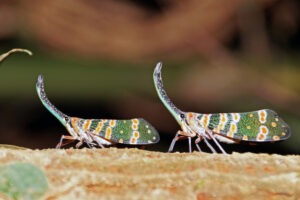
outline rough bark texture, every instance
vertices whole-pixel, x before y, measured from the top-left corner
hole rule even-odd
[[[99,149],[85,149],[77,150],[73,149],[63,150],[50,149],[44,150],[27,150],[0,148],[0,163],[2,164],[20,161],[32,163],[44,171],[49,181],[49,189],[42,199],[97,199],[101,198],[108,199],[300,199],[300,156],[286,156],[248,153],[244,154],[235,153],[230,155],[199,153],[164,153],[135,149],[119,149],[115,148]]]

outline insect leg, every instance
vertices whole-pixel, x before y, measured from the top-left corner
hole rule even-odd
[[[189,133],[187,133],[183,131],[178,130],[175,136],[172,141],[170,146],[168,152],[172,152],[175,144],[176,142],[177,141],[183,139],[190,138],[190,137]],[[191,144],[190,145],[191,147]]]
[[[94,145],[92,144],[94,143],[89,144],[91,143],[86,142],[87,146],[92,149],[95,149]]]
[[[197,148],[199,151],[200,152],[202,152],[202,150],[201,150],[199,145],[197,144],[201,142],[201,139],[199,135],[198,137],[195,141],[195,144]]]
[[[205,137],[203,137],[204,141],[206,144],[210,149],[213,153],[218,153],[216,151],[210,144]]]
[[[72,136],[70,136],[62,135],[60,141],[56,146],[57,149],[59,149],[63,146],[70,143],[75,141],[77,139]],[[63,143],[63,141],[64,139],[69,140]]]
[[[226,152],[215,138],[211,130],[208,130],[206,131],[215,143],[222,152],[224,154],[228,154]]]
[[[102,149],[105,148],[103,144],[100,142],[98,140],[95,135],[91,134],[89,135],[93,138],[94,142],[95,140],[96,142]],[[86,144],[91,148],[88,143]]]
[[[172,152],[175,144],[177,140],[178,136],[180,132],[181,131],[177,131],[176,135],[175,136],[172,141],[170,146],[168,152]]]
[[[79,141],[75,146],[76,150],[77,149],[83,144],[83,141]]]
[[[191,143],[191,137],[188,137],[189,149],[190,154],[192,152]]]

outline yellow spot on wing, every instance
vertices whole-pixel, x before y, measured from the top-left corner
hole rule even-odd
[[[123,139],[121,139],[120,138],[119,143],[123,143]]]
[[[139,137],[139,132],[138,131],[134,131],[134,137],[137,138]]]
[[[284,132],[282,132],[282,135],[285,136],[287,134]]]
[[[251,127],[249,126],[247,126],[247,129],[251,129]]]
[[[123,134],[123,130],[120,130],[120,134]]]
[[[150,134],[151,132],[151,130],[147,130],[147,133]]]
[[[244,134],[242,139],[244,140],[248,140],[248,137],[245,135]]]
[[[274,118],[276,119],[274,120],[278,122],[280,120],[278,118]]]
[[[86,131],[88,129],[90,124],[90,120],[86,120],[86,122],[84,128]]]
[[[273,136],[274,141],[275,140],[279,140],[280,138],[277,136]]]
[[[229,137],[233,137],[234,135],[235,134],[231,131],[229,131],[227,135]]]
[[[111,127],[107,127],[106,131],[105,138],[109,140],[111,139],[111,134],[112,130]]]
[[[137,129],[137,125],[136,124],[132,124],[132,129],[135,130]]]
[[[265,137],[264,135],[260,133],[257,138],[258,141],[263,141]]]
[[[116,125],[116,120],[110,120],[109,124],[112,128],[113,127]]]
[[[267,128],[266,127],[262,127],[261,129],[263,134],[266,134],[267,132]]]
[[[96,129],[96,133],[99,133],[101,130],[103,126],[103,122],[99,122],[99,123]]]
[[[272,127],[276,127],[278,125],[274,122],[271,123]]]
[[[253,116],[252,112],[250,115],[249,113],[249,117],[252,118]]]
[[[131,137],[130,144],[136,144],[137,141],[136,138],[132,138]]]

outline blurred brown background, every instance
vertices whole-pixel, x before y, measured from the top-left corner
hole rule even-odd
[[[0,5],[0,51],[4,52],[15,47],[27,48],[35,52],[33,57],[20,54],[13,55],[0,65],[0,143],[13,144],[33,148],[54,148],[62,134],[68,134],[63,126],[42,106],[35,91],[35,84],[38,74],[44,74],[46,91],[50,100],[67,115],[85,118],[124,118],[143,117],[154,125],[161,134],[161,142],[149,149],[166,151],[179,126],[159,100],[153,85],[152,74],[155,65],[159,60],[164,62],[162,74],[167,92],[176,105],[182,110],[203,113],[228,112],[242,112],[267,108],[275,110],[291,126],[292,136],[289,140],[280,143],[251,146],[247,145],[223,145],[227,151],[252,152],[262,152],[288,154],[300,154],[300,43],[299,2],[291,0],[230,0],[224,1],[180,0],[122,0],[118,1],[74,0],[65,1],[51,0],[1,0]],[[180,141],[175,150],[187,151],[187,141]]]

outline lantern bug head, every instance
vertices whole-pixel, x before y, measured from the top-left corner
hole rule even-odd
[[[41,75],[39,75],[38,78],[36,85],[36,89],[39,97],[43,104],[58,120],[66,127],[70,120],[70,117],[66,115],[56,108],[49,100],[46,95],[45,90],[44,92],[44,87],[43,76]]]
[[[158,62],[156,66],[153,74],[154,84],[159,97],[163,103],[173,116],[180,125],[182,126],[183,123],[186,119],[186,113],[177,108],[172,102],[167,95],[164,88],[162,80],[161,75],[162,62]]]

